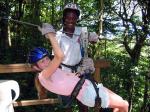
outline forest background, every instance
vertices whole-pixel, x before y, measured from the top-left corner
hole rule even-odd
[[[37,29],[37,27],[32,26],[16,22],[10,19],[27,22],[34,24],[39,25],[46,22],[52,24],[58,31],[62,26],[62,10],[66,3],[73,2],[77,3],[81,9],[81,16],[78,22],[78,26],[82,26],[87,27],[89,31],[95,31],[99,36],[99,41],[95,44],[89,44],[89,54],[94,60],[99,59],[104,59],[108,60],[111,64],[110,68],[102,70],[101,76],[101,80],[105,86],[116,92],[118,94],[129,101],[130,107],[130,112],[148,112],[150,105],[150,74],[149,72],[150,64],[150,1],[149,0],[1,0],[0,3],[0,64],[21,63],[27,63],[27,55],[30,50],[31,49],[37,46],[43,46],[51,50],[51,47],[47,41],[42,37],[40,33]],[[13,79],[18,80],[21,86],[21,92],[19,99],[29,98],[30,99],[36,98],[36,91],[34,88],[34,73],[32,76],[26,74],[22,76],[10,75],[1,75],[0,79]],[[33,112],[37,111],[42,112],[47,112],[53,109],[53,111],[57,111],[61,110],[59,106],[47,106],[25,107],[17,107],[15,111],[22,112]],[[74,106],[74,111],[76,112],[77,110],[76,106]],[[22,93],[26,93],[25,95]]]

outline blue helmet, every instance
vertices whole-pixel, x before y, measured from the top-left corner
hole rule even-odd
[[[33,64],[34,63],[35,63],[40,60],[46,56],[49,56],[49,52],[44,48],[40,47],[37,47],[35,48],[31,51],[30,52],[28,56],[28,62]]]

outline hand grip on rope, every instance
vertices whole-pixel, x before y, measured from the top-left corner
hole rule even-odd
[[[52,25],[47,23],[43,23],[42,26],[43,27],[38,27],[39,31],[43,34],[41,35],[44,35],[51,32],[54,33],[55,33],[55,30]]]

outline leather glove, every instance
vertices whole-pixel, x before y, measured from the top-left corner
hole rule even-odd
[[[94,63],[92,59],[90,58],[84,58],[81,65],[78,70],[79,73],[82,74],[88,72],[93,73],[95,70]]]
[[[43,27],[38,27],[38,30],[43,34],[41,35],[46,35],[46,34],[51,32],[54,33],[55,33],[55,30],[52,25],[47,23],[43,23],[42,26]]]
[[[89,32],[89,42],[97,42],[98,40],[98,35],[94,32]]]

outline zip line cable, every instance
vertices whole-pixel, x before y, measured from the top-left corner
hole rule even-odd
[[[5,19],[6,20],[10,20],[10,21],[18,23],[23,24],[34,27],[38,27],[37,28],[41,26],[39,25],[38,25],[31,23],[17,20],[11,18],[1,17],[0,16],[0,20]],[[80,36],[80,35],[72,33],[61,31],[60,32],[69,34],[73,35]]]
[[[11,18],[1,17],[0,18],[3,19],[8,20],[18,23],[27,25],[35,27],[39,27],[39,25],[34,24],[27,22],[16,20]]]

